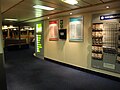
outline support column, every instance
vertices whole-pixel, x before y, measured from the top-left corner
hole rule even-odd
[[[4,57],[3,46],[3,42],[2,29],[2,23],[1,19],[2,21],[1,14],[1,10],[0,13],[0,90],[7,90],[6,79],[5,71],[4,66]],[[1,0],[0,1],[0,11],[1,9]]]

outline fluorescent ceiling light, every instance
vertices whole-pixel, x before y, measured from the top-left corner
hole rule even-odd
[[[47,6],[36,5],[32,7],[34,7],[34,8],[47,10],[54,10],[56,8],[52,8]]]
[[[18,19],[6,19],[8,18],[4,19],[4,20],[11,21],[18,21]]]
[[[78,3],[78,1],[76,0],[60,0],[62,1],[69,4],[73,5]]]

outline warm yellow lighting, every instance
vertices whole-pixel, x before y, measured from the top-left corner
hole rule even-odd
[[[72,15],[72,13],[69,14]]]
[[[13,30],[17,30],[15,27]]]
[[[7,29],[9,28],[5,25],[6,26],[2,26],[2,30]]]
[[[30,30],[34,30],[31,26],[29,29]]]
[[[19,30],[24,31],[23,27],[22,29]]]
[[[7,28],[11,29],[14,28],[13,25],[11,25]]]
[[[69,4],[73,5],[78,4],[78,1],[76,0],[60,0],[62,1]]]
[[[107,9],[111,7],[107,6],[106,6]]]

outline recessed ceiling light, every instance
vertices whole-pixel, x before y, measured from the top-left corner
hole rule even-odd
[[[12,21],[18,21],[18,19],[10,19],[7,18],[3,20]]]
[[[69,14],[72,15],[72,13]]]
[[[37,9],[50,10],[54,10],[56,8],[49,7],[47,6],[37,5],[32,6]]]
[[[106,6],[107,9],[111,7],[107,6]]]
[[[13,30],[17,30],[15,27]]]
[[[78,1],[76,0],[60,0],[62,1],[69,4],[73,5],[78,4]]]

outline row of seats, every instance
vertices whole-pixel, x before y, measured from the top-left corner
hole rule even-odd
[[[29,44],[27,42],[26,44],[26,39],[19,39],[21,40],[17,39],[5,39],[5,43],[4,46],[5,44],[5,49],[10,50],[14,50],[25,49],[29,48]]]

